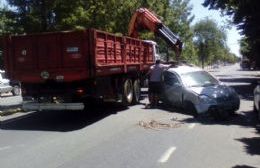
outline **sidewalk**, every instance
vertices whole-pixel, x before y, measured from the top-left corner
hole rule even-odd
[[[32,112],[29,112],[23,111],[22,106],[23,101],[21,97],[19,96],[14,96],[6,94],[4,95],[2,95],[0,99],[0,124],[2,124],[16,120],[21,119],[21,118],[26,116]]]

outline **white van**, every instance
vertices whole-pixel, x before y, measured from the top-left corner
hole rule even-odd
[[[5,93],[10,93],[10,91],[13,95],[17,96],[15,95],[20,95],[21,93],[20,85],[19,82],[10,82],[10,80],[5,78],[5,71],[1,70],[0,71],[0,95],[4,94]]]

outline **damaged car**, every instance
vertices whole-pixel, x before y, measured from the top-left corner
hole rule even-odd
[[[212,75],[206,71],[198,67],[184,65],[171,68],[164,72],[162,78],[162,87],[161,100],[166,104],[172,106],[184,108],[185,112],[192,114],[196,117],[201,114],[208,114],[220,118],[226,118],[235,113],[235,111],[239,109],[240,104],[240,100],[238,95],[234,89],[222,83]]]

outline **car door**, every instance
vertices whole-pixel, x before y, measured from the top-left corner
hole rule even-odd
[[[173,73],[166,71],[163,74],[163,85],[162,83],[163,91],[163,96],[165,100],[173,106],[181,106],[182,102],[182,98],[183,88],[182,84],[179,79],[177,75]]]

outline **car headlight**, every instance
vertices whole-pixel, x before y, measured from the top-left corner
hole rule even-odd
[[[206,95],[200,95],[199,98],[200,102],[204,104],[216,104],[216,100]]]

